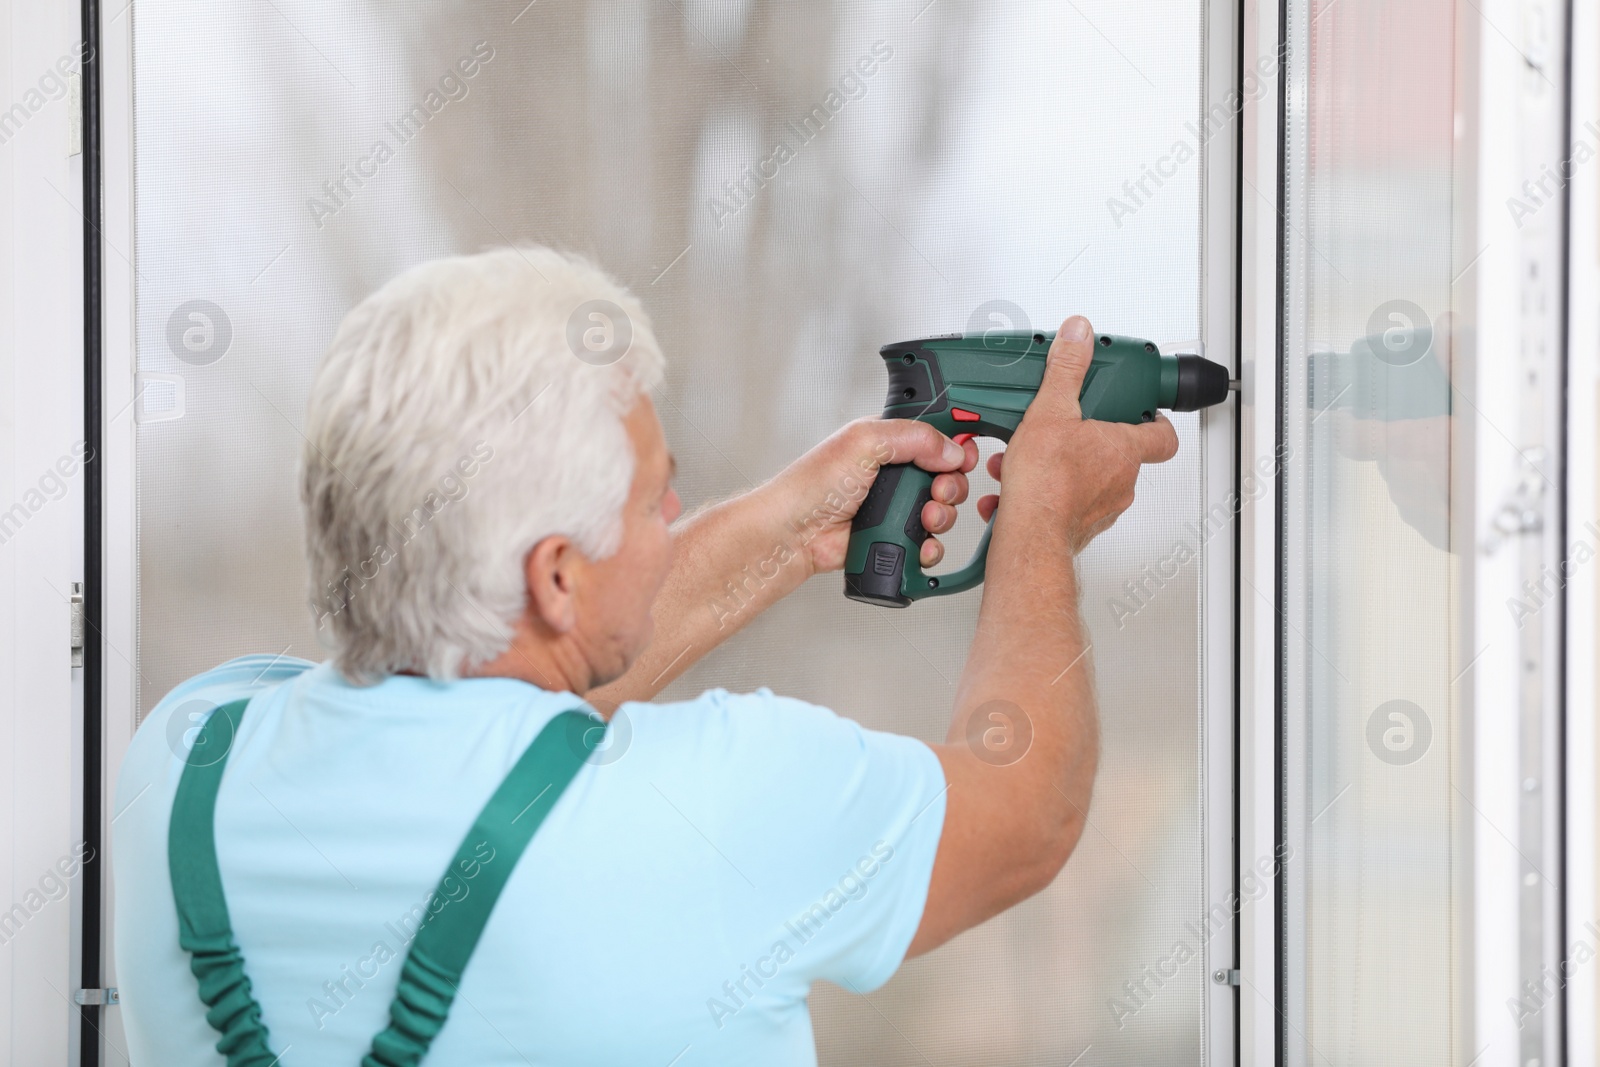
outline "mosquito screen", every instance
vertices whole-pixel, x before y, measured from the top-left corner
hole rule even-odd
[[[1200,335],[1201,2],[981,4],[960,0],[800,5],[753,0],[596,0],[397,6],[284,0],[236,7],[182,0],[132,10],[135,21],[139,411],[139,678],[145,710],[180,679],[241,652],[321,657],[308,601],[294,475],[307,385],[336,324],[350,305],[405,267],[430,257],[517,242],[541,242],[588,254],[642,295],[671,364],[655,401],[680,464],[679,489],[688,507],[756,485],[844,421],[882,409],[880,344],[975,326],[1053,326],[1077,311],[1103,329],[1177,343]],[[868,998],[820,988],[812,1000],[822,1061],[837,1064],[1193,1064],[1202,1058],[1203,953],[1199,542],[1205,537],[1196,415],[1175,417],[1184,451],[1144,477],[1137,505],[1081,562],[1103,710],[1103,761],[1088,830],[1068,869],[1047,892],[920,960]],[[767,685],[879,727],[941,740],[980,601],[976,592],[890,612],[845,600],[838,575],[812,583],[693,669],[668,694]],[[971,553],[980,524],[969,514],[948,545],[953,567]]]

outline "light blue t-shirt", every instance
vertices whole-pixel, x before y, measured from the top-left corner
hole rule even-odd
[[[763,690],[738,696],[718,689],[678,704],[625,703],[613,720],[609,743],[579,773],[541,827],[507,883],[425,1065],[759,1065],[787,1067],[816,1063],[806,993],[819,977],[863,993],[882,984],[897,970],[921,918],[945,811],[943,771],[930,748],[913,739],[864,729],[830,711]],[[173,794],[198,726],[214,706],[254,696],[231,749],[216,808],[217,849],[232,926],[282,1067],[354,1067],[385,1024],[407,946],[438,882],[481,807],[545,722],[581,701],[510,679],[473,679],[444,684],[399,675],[365,689],[347,684],[330,666],[261,656],[236,659],[179,686],[156,707],[134,737],[119,778],[113,832],[117,979],[133,1067],[215,1067],[223,1063],[182,949],[168,871],[167,836]]]

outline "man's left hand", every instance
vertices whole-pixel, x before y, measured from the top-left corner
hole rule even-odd
[[[969,490],[966,473],[976,466],[979,451],[971,439],[959,445],[931,426],[913,420],[864,418],[845,425],[791,464],[760,490],[776,498],[778,511],[787,519],[787,535],[796,543],[812,574],[838,570],[844,565],[851,521],[882,466],[909,462],[936,474],[929,499],[922,512],[923,525],[934,535],[946,532],[956,524],[957,506],[965,501]],[[920,557],[923,568],[936,565],[943,557],[943,544],[933,535],[922,543]]]

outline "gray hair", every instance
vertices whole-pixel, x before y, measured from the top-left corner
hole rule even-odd
[[[440,259],[411,268],[362,301],[346,315],[314,379],[308,405],[301,482],[313,612],[338,668],[350,680],[367,684],[404,669],[444,680],[503,652],[525,607],[524,560],[535,543],[562,533],[594,560],[615,552],[636,462],[622,418],[662,378],[663,360],[647,316],[635,297],[589,262],[540,246]]]

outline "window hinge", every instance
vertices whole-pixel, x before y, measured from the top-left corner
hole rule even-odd
[[[1239,969],[1217,969],[1212,976],[1212,980],[1218,985],[1239,986],[1241,981]]]
[[[71,586],[70,606],[71,614],[70,636],[71,644],[71,667],[83,667],[83,658],[85,643],[85,620],[83,586],[82,582],[74,582]]]
[[[81,1006],[104,1005],[116,1005],[120,1003],[119,989],[115,987],[103,988],[81,989],[75,992],[73,997],[74,1003]]]

